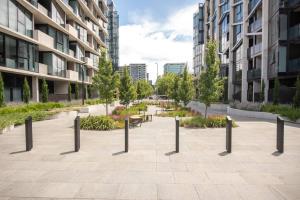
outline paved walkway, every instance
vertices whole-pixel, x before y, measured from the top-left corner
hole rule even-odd
[[[147,199],[151,200],[160,199],[167,200],[176,199],[180,200],[199,199],[243,199],[256,200],[263,199],[267,200],[278,199],[300,199],[300,128],[293,126],[286,126],[285,153],[281,155],[275,154],[276,126],[273,122],[261,122],[245,119],[238,122],[239,127],[233,130],[233,153],[228,155],[222,153],[225,149],[225,129],[180,129],[180,153],[174,155],[175,141],[175,123],[173,118],[159,118],[155,117],[153,122],[147,123],[140,128],[130,129],[129,153],[124,154],[124,130],[105,132],[81,131],[81,148],[79,153],[73,153],[73,119],[69,118],[39,122],[33,124],[34,136],[34,149],[30,152],[24,152],[24,126],[18,127],[8,134],[0,135],[0,200],[5,199],[59,198],[72,199],[76,198],[95,199]]]

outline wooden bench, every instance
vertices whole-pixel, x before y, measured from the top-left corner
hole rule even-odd
[[[139,115],[132,115],[134,116],[130,116],[129,121],[129,126],[132,127],[136,127],[139,126],[140,128],[143,122],[143,117]]]

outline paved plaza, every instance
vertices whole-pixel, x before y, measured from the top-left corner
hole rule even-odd
[[[236,199],[254,200],[300,199],[300,128],[292,124],[286,124],[285,129],[285,153],[280,155],[275,152],[276,143],[276,122],[256,121],[252,119],[245,119],[234,118],[240,127],[233,129],[233,145],[231,154],[225,154],[225,129],[190,129],[180,128],[180,153],[174,153],[175,147],[175,122],[173,118],[162,118],[154,117],[153,122],[143,124],[141,128],[130,129],[129,142],[129,153],[124,153],[124,130],[117,130],[108,132],[88,131],[81,131],[81,148],[79,153],[73,152],[74,146],[73,117],[64,118],[33,123],[34,146],[32,152],[24,152],[25,148],[24,126],[17,127],[11,132],[0,136],[0,200],[5,199],[120,199],[128,200],[132,199],[146,199],[153,200],[158,199],[169,200],[176,199],[180,200],[223,199],[231,200]]]

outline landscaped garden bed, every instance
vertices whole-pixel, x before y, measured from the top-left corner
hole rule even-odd
[[[206,118],[205,118],[201,115],[200,115],[189,118],[183,119],[180,120],[180,125],[181,127],[190,128],[225,128],[226,126],[226,116],[220,115],[211,115]],[[237,127],[237,125],[233,120],[233,127]]]

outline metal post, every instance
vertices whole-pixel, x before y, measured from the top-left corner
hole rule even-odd
[[[82,69],[82,90],[81,88],[82,92],[82,105],[84,105],[84,100],[85,96],[84,98],[85,91],[84,86],[84,70],[83,65],[81,69]]]
[[[279,153],[283,153],[284,151],[284,119],[282,119],[279,115],[277,118],[277,149]]]
[[[80,148],[80,116],[77,116],[74,121],[74,136],[75,142],[74,140],[75,148],[75,152],[78,152]]]
[[[232,145],[232,120],[229,115],[228,117],[227,115],[226,120],[226,147],[227,153],[231,153]]]
[[[32,129],[32,118],[30,115],[29,117],[25,119],[25,129],[26,145],[26,151],[30,151],[33,147]]]
[[[129,126],[129,121],[128,116],[125,120],[125,152],[128,152],[128,142],[129,136],[128,138]]]
[[[179,153],[179,117],[176,117],[175,120],[176,123],[175,124],[176,128],[175,126],[176,130],[176,153]]]

